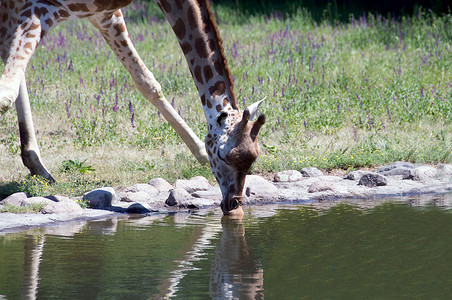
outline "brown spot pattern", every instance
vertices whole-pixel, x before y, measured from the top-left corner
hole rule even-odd
[[[208,54],[207,49],[205,46],[205,44],[202,38],[199,38],[195,40],[195,48],[197,53],[200,58],[208,58]]]
[[[184,22],[179,18],[176,22],[174,26],[173,25],[173,29],[178,39],[181,40],[185,37],[186,31]]]
[[[206,104],[205,94],[203,94],[202,96],[201,94],[201,100],[203,108]]]
[[[181,43],[181,47],[184,54],[186,55],[193,50],[192,49],[192,48],[190,44],[186,42],[182,44]]]
[[[60,9],[58,12],[60,17],[64,18],[68,18],[70,15],[66,10]]]
[[[201,68],[198,64],[194,69],[194,74],[197,81],[201,84],[203,84],[202,76],[201,72]]]
[[[126,29],[126,28],[124,24],[122,23],[118,23],[120,24],[116,24],[112,27],[116,30],[116,32],[115,36],[119,36],[120,35],[127,30]]]
[[[171,10],[171,6],[166,0],[162,0],[160,1],[162,6],[165,12],[166,11],[168,13],[170,13],[172,9]]]
[[[229,100],[226,96],[223,100],[223,106],[225,107],[229,104]]]
[[[216,50],[215,41],[213,39],[209,39],[208,41],[208,45],[211,52],[215,52]]]
[[[27,10],[23,10],[21,14],[21,17],[30,18],[32,14],[31,9]]]
[[[46,19],[45,22],[49,27],[52,27],[53,23],[53,20],[49,18],[50,19]]]
[[[48,12],[47,8],[43,7],[35,7],[34,11],[35,15],[39,17],[42,16],[43,16],[48,13]]]
[[[217,73],[221,76],[223,75],[223,69],[221,63],[217,60],[214,61],[214,66]]]
[[[86,4],[82,3],[70,3],[72,4],[68,4],[67,6],[69,10],[76,12],[82,11],[83,12],[89,12],[89,9]]]
[[[209,91],[212,97],[218,96],[219,95],[223,95],[225,92],[225,82],[221,81],[217,81],[213,86],[209,87]]]
[[[178,9],[181,9],[179,10],[183,9],[183,0],[176,0],[175,3]]]
[[[192,30],[196,28],[197,28],[197,21],[195,17],[194,10],[193,12],[193,7],[190,6],[187,11],[188,22],[190,27]]]
[[[205,66],[204,69],[204,76],[207,83],[213,76],[212,70],[210,66]]]
[[[40,26],[39,22],[38,24],[32,23],[29,28],[30,30],[34,30],[39,28]]]
[[[32,50],[32,46],[31,42],[27,42],[24,46],[23,48],[26,49]]]

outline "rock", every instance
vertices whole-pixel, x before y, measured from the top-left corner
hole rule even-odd
[[[129,193],[136,193],[140,192],[143,193],[143,192],[148,194],[150,196],[154,196],[158,194],[159,192],[154,186],[147,184],[136,184],[132,186],[125,189],[124,192]]]
[[[186,190],[189,194],[202,190],[208,190],[210,189],[210,185],[208,181],[205,177],[201,176],[197,176],[187,180],[177,180],[175,183],[175,188],[181,188]]]
[[[303,175],[299,172],[295,170],[287,170],[285,171],[279,172],[275,174],[274,179],[275,182],[292,182],[297,181],[303,179]]]
[[[191,198],[191,196],[185,189],[181,188],[174,188],[170,193],[166,201],[165,202],[166,205],[171,206],[175,206],[177,205],[184,200],[187,199]]]
[[[302,168],[301,173],[304,177],[316,177],[323,176],[323,173],[318,169],[314,167],[309,167],[307,168]]]
[[[418,166],[418,165],[408,162],[398,161],[385,166],[380,167],[376,172],[382,175],[386,176],[390,176],[403,175],[406,171],[414,168]]]
[[[222,194],[220,189],[217,185],[215,188],[212,188],[206,191],[198,191],[193,193],[192,196],[196,198],[213,199],[222,199]]]
[[[62,198],[58,201],[53,201],[45,206],[42,210],[42,213],[53,214],[63,214],[76,215],[81,214],[83,213],[83,209],[74,201],[68,198],[64,197],[65,198]]]
[[[245,179],[245,183],[244,185],[245,189],[246,187],[255,183],[267,183],[268,181],[264,178],[262,176],[256,175],[247,175]]]
[[[402,179],[409,179],[417,181],[424,181],[429,180],[437,176],[438,172],[436,168],[430,166],[424,165],[426,166],[420,166],[416,168],[411,169],[404,172],[403,175]]]
[[[368,173],[367,171],[357,170],[351,172],[345,176],[344,175],[344,179],[349,180],[360,180],[363,175]]]
[[[135,203],[131,205],[126,209],[127,213],[140,214],[145,214],[150,212],[151,211],[140,203]]]
[[[50,195],[52,196],[47,196],[44,198],[51,200],[55,202],[72,201],[74,201],[65,196],[61,195]]]
[[[140,191],[136,192],[122,192],[118,194],[118,197],[120,201],[125,202],[148,202],[153,199],[152,198],[147,192],[143,191]]]
[[[314,193],[318,192],[329,191],[336,192],[336,188],[334,187],[333,183],[328,181],[323,180],[319,180],[311,184],[307,190],[308,193]]]
[[[437,175],[439,178],[452,180],[452,165],[450,164],[443,164],[439,166],[437,170]]]
[[[47,204],[55,203],[55,201],[53,201],[47,198],[43,197],[29,197],[31,198],[24,199],[23,202],[22,206],[28,206],[36,204],[49,205]]]
[[[278,188],[272,183],[264,179],[264,181],[257,181],[250,184],[246,187],[245,192],[246,196],[250,197],[254,197],[266,199],[274,198],[277,196],[278,192]]]
[[[153,186],[155,188],[160,192],[167,192],[174,188],[172,186],[172,185],[168,183],[165,179],[161,178],[154,178],[149,181],[149,185]]]
[[[99,188],[92,191],[88,192],[83,195],[83,200],[87,201],[88,203],[88,207],[98,209],[103,209],[111,206],[112,202],[116,201],[116,194],[113,188],[109,187],[104,187],[106,188]]]
[[[387,184],[386,178],[383,176],[379,174],[375,173],[366,173],[368,174],[364,174],[360,179],[358,185],[363,185],[367,187],[386,186]]]
[[[192,198],[188,199],[184,199],[179,203],[179,207],[187,208],[192,209],[198,209],[210,207],[220,203],[222,201],[216,201],[212,199]]]
[[[23,192],[18,192],[9,196],[3,200],[2,199],[1,204],[6,205],[4,204],[18,206],[23,206],[24,201],[29,197]]]

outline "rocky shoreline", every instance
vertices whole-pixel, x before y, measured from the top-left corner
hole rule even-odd
[[[284,203],[292,204],[332,201],[374,200],[379,198],[429,194],[444,194],[452,191],[452,165],[446,164],[437,166],[421,165],[404,162],[396,162],[371,171],[360,170],[345,174],[326,174],[315,168],[305,168],[301,170],[288,170],[265,176],[251,175],[247,176],[244,191],[244,206],[250,205]],[[39,203],[43,206],[41,213],[27,214],[0,213],[0,234],[9,232],[25,230],[34,227],[59,224],[64,222],[108,218],[124,214],[149,214],[178,212],[220,207],[221,193],[218,185],[211,186],[205,177],[198,176],[187,180],[177,180],[173,186],[161,178],[156,178],[145,184],[136,184],[120,191],[107,187],[93,190],[78,198],[72,199],[58,195],[43,197],[29,197],[24,193],[16,193],[0,201],[0,211],[3,205],[28,206]],[[88,207],[83,209],[77,202],[85,202]]]

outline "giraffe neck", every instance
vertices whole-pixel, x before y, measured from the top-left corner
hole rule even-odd
[[[238,107],[233,89],[233,84],[232,77],[227,65],[220,36],[209,7],[209,1],[174,1],[158,0],[156,1],[173,29],[185,56],[200,97],[207,121],[209,124],[209,130],[212,129],[212,124],[221,111],[238,111]]]

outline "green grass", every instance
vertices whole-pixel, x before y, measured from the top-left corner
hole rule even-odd
[[[252,171],[257,173],[312,166],[327,169],[351,169],[376,166],[400,160],[422,163],[452,163],[452,15],[438,16],[421,10],[419,14],[396,20],[383,16],[368,14],[334,26],[326,21],[314,22],[306,10],[295,10],[287,17],[258,15],[245,18],[229,7],[215,6],[230,68],[234,77],[236,94],[241,108],[267,96],[259,111],[268,117],[259,139],[261,154]],[[99,184],[109,184],[119,187],[146,181],[154,177],[163,177],[171,182],[179,178],[203,175],[214,181],[208,166],[199,166],[174,131],[139,93],[130,77],[94,28],[86,20],[60,25],[47,36],[31,61],[26,74],[35,124],[44,161],[59,183],[45,191],[74,195]],[[129,17],[128,29],[142,58],[162,85],[165,95],[201,139],[206,135],[206,124],[196,89],[176,40],[168,24],[143,12],[154,11],[154,6],[125,11]],[[0,187],[23,180],[28,172],[21,164],[16,116],[13,110],[0,117],[0,163],[2,170]],[[75,162],[91,166],[90,174],[80,174]],[[63,166],[68,160],[74,162],[69,173]]]
[[[8,204],[2,205],[0,207],[0,213],[14,213],[19,214],[36,213],[40,213],[45,206],[45,204],[34,203],[28,206],[17,206]]]

